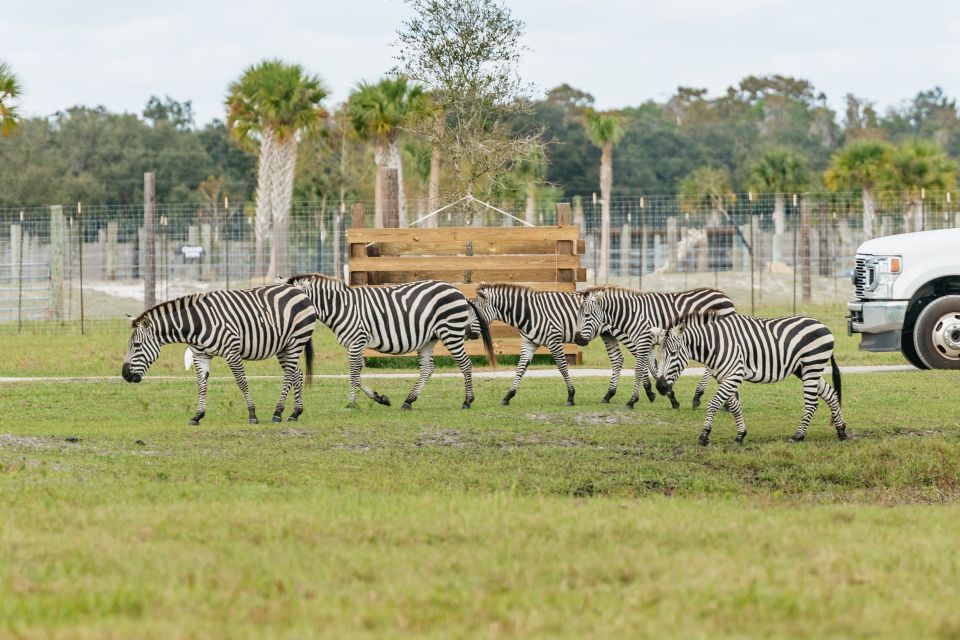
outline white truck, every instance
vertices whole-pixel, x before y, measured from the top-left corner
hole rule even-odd
[[[960,229],[946,229],[881,237],[865,242],[859,247],[852,276],[856,299],[848,304],[848,334],[861,333],[860,349],[867,351],[900,351],[915,366],[922,369],[960,369]]]

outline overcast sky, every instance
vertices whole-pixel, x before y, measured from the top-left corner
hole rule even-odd
[[[667,97],[680,85],[706,87],[713,96],[748,74],[782,73],[811,80],[840,109],[847,91],[874,101],[883,110],[939,83],[950,96],[960,96],[960,12],[954,2],[886,0],[507,0],[515,16],[526,22],[529,49],[520,74],[542,92],[565,81],[594,95],[600,108],[616,108]],[[26,115],[46,115],[73,105],[105,105],[109,110],[140,113],[151,93],[193,103],[198,125],[223,116],[223,99],[228,85],[252,63],[271,56],[302,64],[332,88],[332,103],[343,101],[358,80],[375,80],[392,66],[394,36],[410,9],[398,0],[275,0],[252,3],[211,0],[169,0],[147,3],[136,0],[4,1],[0,30],[0,57],[14,69],[25,87],[21,105]]]

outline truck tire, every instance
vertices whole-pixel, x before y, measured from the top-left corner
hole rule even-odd
[[[912,330],[908,332],[903,332],[901,339],[901,350],[902,354],[910,364],[921,370],[930,369],[920,358],[914,345],[913,332]]]
[[[919,315],[913,329],[913,343],[919,357],[930,369],[960,369],[960,295],[950,295],[941,297],[927,305]]]

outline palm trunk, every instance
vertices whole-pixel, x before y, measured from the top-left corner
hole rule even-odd
[[[610,243],[610,226],[611,220],[610,203],[613,179],[612,158],[612,143],[607,141],[602,148],[600,175],[601,207],[601,234],[600,251],[597,280],[606,284],[608,279]]]
[[[535,196],[536,194],[534,182],[527,182],[526,197],[525,220],[529,225],[535,225]]]
[[[430,171],[428,191],[428,213],[435,212],[440,206],[440,147],[438,143],[434,142],[431,147],[431,156]],[[432,227],[438,226],[437,216],[432,216],[425,221],[425,226]]]
[[[774,209],[773,213],[774,231],[772,246],[772,263],[783,263],[782,250],[782,242],[785,230],[785,195],[778,193],[774,197]]]
[[[288,245],[288,229],[289,215],[292,199],[297,153],[297,143],[296,138],[292,138],[278,143],[277,165],[275,176],[276,187],[272,219],[273,223],[273,241],[272,245],[270,263],[267,273],[268,278],[291,275],[290,271]]]
[[[264,276],[264,253],[269,232],[274,200],[273,177],[275,173],[275,168],[277,152],[277,142],[272,128],[265,128],[259,154],[255,217],[254,223],[255,243],[253,274],[254,280],[261,280]]]
[[[383,228],[383,191],[379,175],[379,171],[375,171],[375,207],[374,228]],[[374,157],[376,169],[379,169],[383,164],[386,153],[382,143],[378,141],[374,147]]]
[[[386,164],[386,168],[393,168],[397,170],[398,192],[398,226],[402,228],[407,226],[407,218],[406,203],[404,191],[403,168],[398,135],[394,136],[388,141]]]
[[[870,188],[865,187],[862,189],[863,209],[863,228],[865,239],[870,239],[874,237],[875,217],[875,200]]]

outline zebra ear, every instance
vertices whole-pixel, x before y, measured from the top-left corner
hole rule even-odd
[[[655,342],[660,342],[666,334],[665,330],[659,327],[651,327],[649,330]]]
[[[145,317],[140,320],[139,324],[141,328],[145,329],[149,329],[151,326],[151,322],[149,318],[150,317]]]

